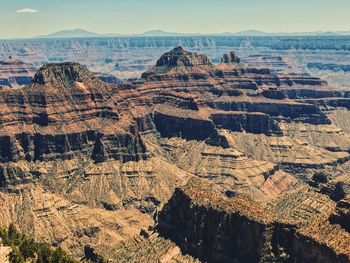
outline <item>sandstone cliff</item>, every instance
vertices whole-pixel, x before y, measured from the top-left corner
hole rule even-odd
[[[173,240],[180,246],[185,253],[189,253],[205,262],[349,262],[350,257],[349,244],[349,234],[340,229],[338,234],[344,236],[343,240],[337,239],[339,250],[335,252],[332,248],[333,244],[324,244],[319,238],[318,233],[310,232],[307,236],[303,232],[303,228],[308,228],[304,225],[298,230],[298,222],[276,220],[272,210],[260,207],[251,200],[238,197],[228,198],[222,195],[214,186],[196,179],[190,181],[185,188],[176,190],[172,198],[159,216],[159,223],[158,228],[160,233]]]

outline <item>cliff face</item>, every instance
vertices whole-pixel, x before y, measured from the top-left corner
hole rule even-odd
[[[158,131],[162,137],[177,137],[184,138],[188,140],[205,140],[211,137],[217,137],[218,135],[217,131],[215,127],[214,123],[207,119],[201,119],[200,117],[196,116],[196,112],[187,111],[183,113],[179,113],[159,110],[154,112],[154,122]]]
[[[228,199],[206,182],[201,182],[197,179],[189,182],[187,186],[182,189],[177,189],[172,197],[159,216],[158,231],[163,235],[173,240],[181,247],[183,251],[205,262],[349,262],[350,254],[337,253],[328,246],[320,242],[316,238],[303,235],[302,231],[297,222],[292,222],[275,221],[273,214],[268,209],[259,207],[253,201],[239,197]]]
[[[263,134],[270,135],[274,134],[277,135],[281,134],[281,131],[276,121],[273,120],[269,115],[261,113],[248,113],[243,114],[239,112],[225,112],[223,113],[216,113],[212,114],[210,118],[212,119],[216,126],[233,131],[238,132],[245,131],[249,133]]]

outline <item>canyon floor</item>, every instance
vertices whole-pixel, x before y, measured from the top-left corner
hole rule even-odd
[[[274,58],[273,69],[266,68],[266,62],[253,60],[246,64],[232,51],[223,54],[222,59],[215,64],[203,53],[190,52],[179,46],[165,53],[139,77],[107,82],[79,63],[67,62],[46,64],[38,69],[30,83],[22,87],[10,87],[0,91],[0,224],[4,226],[14,223],[25,233],[39,242],[45,242],[61,248],[78,259],[84,258],[94,260],[97,255],[114,262],[350,262],[350,248],[350,88],[304,74],[286,73],[275,68],[287,66]]]

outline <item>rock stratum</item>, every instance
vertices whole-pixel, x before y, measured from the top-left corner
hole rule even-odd
[[[130,79],[120,84],[104,82],[79,63],[46,64],[37,71],[31,83],[24,88],[0,91],[0,140],[0,200],[4,205],[0,207],[0,221],[3,226],[14,223],[24,232],[39,241],[61,247],[76,257],[93,257],[95,253],[115,262],[350,262],[349,208],[350,186],[348,171],[350,164],[350,94],[348,90],[332,86],[319,78],[305,76],[276,74],[269,69],[248,67],[232,52],[225,54],[220,64],[214,64],[203,54],[192,53],[178,47],[161,56],[154,67],[143,73],[141,78]]]
[[[36,71],[36,70],[33,66],[22,61],[14,58],[10,56],[6,59],[0,60],[0,88],[3,89],[17,88],[22,87],[31,83],[32,78]]]

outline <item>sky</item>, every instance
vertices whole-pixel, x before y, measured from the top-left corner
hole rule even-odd
[[[48,34],[62,30],[80,28],[97,33],[134,34],[140,33],[150,30],[162,30],[171,32],[192,33],[201,33],[208,34],[212,33],[235,32],[247,30],[259,30],[267,32],[301,32],[324,31],[350,31],[350,0],[0,0],[0,38],[24,38]]]

